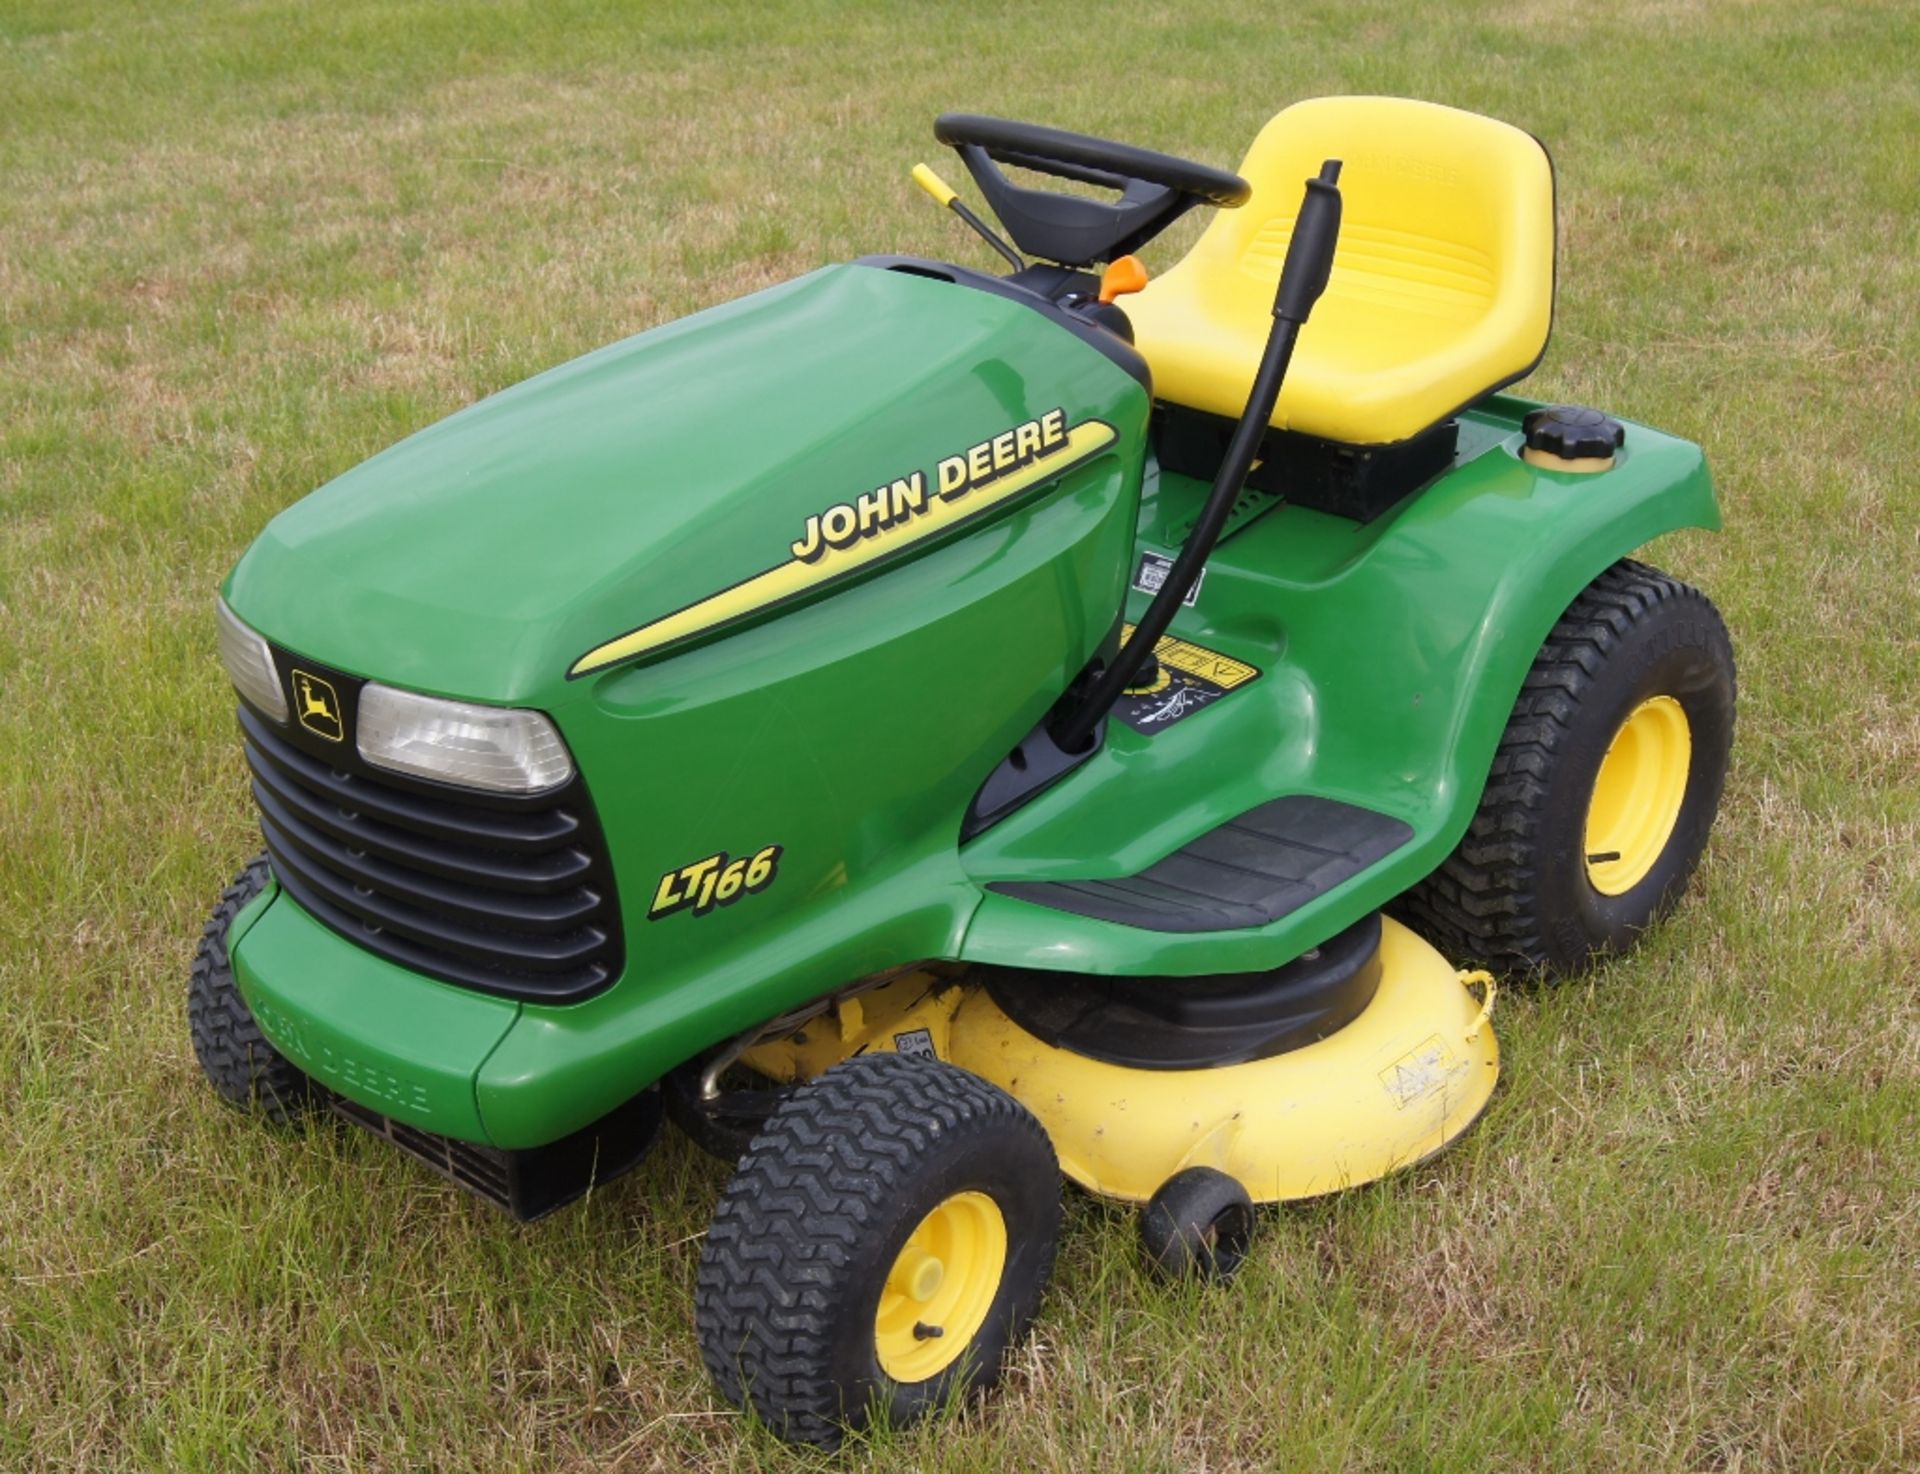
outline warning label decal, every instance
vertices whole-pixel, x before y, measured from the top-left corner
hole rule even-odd
[[[1150,736],[1197,712],[1261,675],[1257,667],[1167,634],[1155,644],[1157,671],[1146,685],[1124,694],[1114,707],[1114,715],[1138,731]],[[1127,625],[1123,631],[1123,641],[1131,639],[1135,626]]]

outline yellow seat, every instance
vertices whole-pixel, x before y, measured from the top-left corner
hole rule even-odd
[[[1239,171],[1253,189],[1244,207],[1219,211],[1188,255],[1125,304],[1139,347],[1151,366],[1157,398],[1235,419],[1242,412],[1269,328],[1276,284],[1306,180],[1329,158],[1342,159],[1343,221],[1329,286],[1302,331],[1272,425],[1350,444],[1402,441],[1533,369],[1545,348],[1551,319],[1554,251],[1553,186],[1550,162],[1538,140],[1508,124],[1436,104],[1392,98],[1342,97],[1301,102],[1279,113],[1259,134]]]

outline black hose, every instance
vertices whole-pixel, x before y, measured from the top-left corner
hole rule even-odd
[[[1266,433],[1301,328],[1328,282],[1341,216],[1338,160],[1327,160],[1318,178],[1309,180],[1277,287],[1273,321],[1251,389],[1199,518],[1132,635],[1090,693],[1052,735],[1062,752],[1080,752],[1101,720],[1145,666],[1213,550]]]
[[[1077,752],[1145,664],[1173,619],[1185,595],[1210,556],[1246,478],[1266,430],[1299,334],[1300,323],[1276,319],[1255,377],[1246,412],[1236,426],[1208,498],[1194,528],[1130,638],[1094,688],[1054,737],[1063,751]]]

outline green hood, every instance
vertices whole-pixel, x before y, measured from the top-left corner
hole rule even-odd
[[[232,573],[226,595],[238,615],[284,647],[348,671],[432,693],[512,704],[549,705],[584,652],[782,563],[814,515],[918,471],[932,478],[938,460],[1005,430],[1038,403],[1075,405],[1108,399],[1128,383],[1116,365],[1035,311],[990,293],[893,271],[838,265],[604,348],[473,405],[365,462],[277,516]]]

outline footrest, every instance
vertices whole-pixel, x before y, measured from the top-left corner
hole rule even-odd
[[[992,883],[988,890],[1059,911],[1152,931],[1182,933],[1238,930],[1269,925],[1381,860],[1413,839],[1413,828],[1398,819],[1357,806],[1317,797],[1298,795],[1273,800],[1220,825],[1135,875],[1110,879]]]

